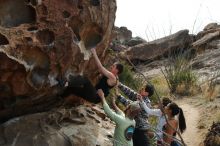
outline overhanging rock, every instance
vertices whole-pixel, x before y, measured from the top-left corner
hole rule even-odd
[[[57,84],[57,78],[65,78],[70,74],[78,74],[87,76],[91,81],[95,82],[96,73],[97,67],[95,66],[89,49],[96,46],[98,55],[103,54],[100,57],[101,60],[105,60],[105,49],[108,45],[110,40],[112,29],[114,25],[116,8],[116,0],[110,0],[105,1],[95,0],[48,0],[1,0],[0,3],[0,86],[0,120],[7,119],[16,116],[39,111],[42,111],[46,108],[50,108],[58,102],[53,97],[58,91],[54,91],[54,88]]]

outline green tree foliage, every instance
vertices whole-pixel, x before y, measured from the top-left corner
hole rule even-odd
[[[133,72],[132,67],[125,63],[123,63],[124,67],[124,69],[123,73],[119,76],[120,82],[124,84],[132,89],[136,91],[140,91],[139,90],[143,85],[144,81],[140,76],[136,75],[134,71]]]

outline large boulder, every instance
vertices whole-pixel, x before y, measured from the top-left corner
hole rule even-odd
[[[216,23],[212,23],[208,24],[208,25],[204,27],[203,31],[199,32],[195,37],[196,41],[192,43],[194,44],[192,44],[194,48],[198,48],[196,49],[198,50],[214,49],[212,48],[216,49],[219,48],[220,44],[219,42],[220,38],[220,25],[219,25]]]
[[[146,40],[145,40],[140,37],[135,37],[130,40],[126,42],[125,41],[125,45],[130,47],[133,46],[144,43],[146,43]]]
[[[130,40],[131,38],[132,40],[132,32],[128,29],[126,28],[128,27],[114,27],[112,37],[113,43],[123,44],[124,43]]]
[[[123,55],[131,60],[139,60],[143,61],[150,60],[163,55],[168,52],[170,52],[179,49],[185,49],[189,47],[187,46],[190,46],[192,42],[192,36],[191,36],[187,33],[190,31],[186,30],[182,30],[178,32],[169,36],[159,39],[149,42],[140,44],[129,48]]]
[[[92,107],[84,106],[83,105],[76,108],[66,109],[62,108],[48,112],[39,113],[31,115],[19,117],[11,120],[5,123],[0,126],[0,145],[3,146],[51,146],[95,146],[99,145],[104,146],[113,146],[111,141],[113,136],[114,126],[101,110],[98,110]]]
[[[220,46],[218,49],[206,50],[202,53],[197,55],[196,58],[193,59],[192,64],[192,68],[197,71],[198,80],[200,83],[204,83],[204,81],[209,81],[209,80],[213,82],[214,84],[219,85],[220,83],[220,76],[219,72],[220,68]]]
[[[112,37],[111,42],[109,47],[113,50],[117,52],[120,52],[126,50],[127,48],[124,44],[130,40],[131,38],[132,40],[132,32],[125,27],[120,27],[120,28],[115,26],[112,32]]]
[[[116,0],[110,0],[104,1],[98,0],[29,0],[1,0],[0,3],[0,75],[0,122],[16,116],[41,111],[52,108],[54,106],[59,106],[59,103],[62,99],[54,97],[59,91],[56,87],[58,83],[57,78],[65,79],[70,74],[78,75],[78,74],[86,76],[94,83],[97,75],[97,67],[95,66],[89,49],[96,46],[97,48],[97,53],[102,61],[106,60],[106,49],[111,38],[111,33],[114,25],[116,8]]]
[[[210,23],[206,25],[203,30],[205,31],[218,28],[220,26],[216,23]]]

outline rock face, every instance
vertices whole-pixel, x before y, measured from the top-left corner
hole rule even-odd
[[[112,33],[112,42],[111,42],[109,47],[113,50],[117,52],[119,52],[127,49],[127,46],[126,48],[125,43],[129,41],[131,38],[132,40],[132,32],[125,27],[120,27],[120,28],[115,26]]]
[[[202,29],[204,30],[200,32],[196,35],[196,41],[191,45],[199,50],[212,49],[214,49],[212,48],[216,49],[220,47],[220,41],[219,43],[220,37],[220,25],[219,25],[216,23],[211,23],[204,27],[206,28]]]
[[[220,84],[220,79],[219,75],[220,63],[220,25],[219,25],[216,23],[210,23],[202,30],[204,31],[199,32],[196,38],[195,42],[192,43],[192,46],[196,49],[198,53],[197,57],[193,60],[193,65],[192,63],[193,68],[197,70],[198,74],[200,77],[200,81],[204,82],[204,80],[212,80],[214,84]]]
[[[1,0],[0,5],[0,79],[0,122],[16,116],[48,109],[56,105],[61,99],[55,98],[54,94],[59,92],[53,89],[57,84],[57,77],[67,78],[69,74],[78,74],[86,76],[95,83],[95,78],[97,69],[91,56],[89,49],[97,45],[97,55],[103,54],[99,58],[105,61],[105,49],[108,45],[110,40],[115,18],[116,4],[115,0],[102,1],[100,0],[49,0]]]
[[[105,116],[105,114],[96,108],[82,105],[76,108],[72,109],[66,109],[62,108],[48,112],[40,113],[22,117],[16,118],[9,121],[0,126],[0,146],[7,146],[11,145],[16,146],[28,146],[32,145],[37,146],[95,146],[99,145],[104,146],[111,146],[111,139],[113,134],[114,126]]]
[[[193,60],[192,65],[193,69],[194,69],[198,70],[198,74],[201,75],[201,79],[206,76],[207,77],[205,78],[210,77],[215,74],[220,70],[220,47],[217,49],[207,50],[201,54],[197,55],[198,56],[194,59]]]
[[[206,136],[206,139],[204,141],[204,146],[216,146],[220,145],[220,134],[219,136],[220,132],[220,122],[216,122],[218,123],[213,123],[213,125],[212,125],[210,130],[209,128],[209,131]]]
[[[131,31],[126,28],[128,27],[123,27],[117,28],[119,27],[114,27],[113,34],[113,41],[115,41],[121,44],[125,43],[125,42],[130,40],[132,37],[132,32]]]
[[[111,42],[109,47],[113,50],[117,52],[118,54],[118,52],[122,52],[128,49],[129,47],[144,43],[146,43],[146,40],[142,39],[143,38],[136,36],[138,37],[132,37],[132,32],[128,29],[125,27],[114,27],[112,35],[112,42]]]
[[[147,41],[139,37],[135,37],[131,39],[127,42],[124,44],[130,47],[133,46],[143,43],[147,43],[145,42]]]
[[[177,49],[186,49],[192,42],[192,37],[188,34],[188,30],[183,30],[176,33],[166,37],[156,40],[150,42],[144,43],[131,47],[125,52],[125,56],[126,56],[131,60],[138,60],[145,61],[151,59],[153,59],[159,56],[161,56],[165,53],[170,52],[168,51],[173,51]]]

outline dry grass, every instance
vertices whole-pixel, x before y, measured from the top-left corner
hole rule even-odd
[[[198,125],[197,125],[200,130],[200,132],[204,137],[205,135],[208,131],[208,130],[213,123],[214,122],[219,122],[220,120],[220,99],[218,98],[216,98],[212,101],[207,101],[207,98],[205,97],[200,97],[199,99],[201,104],[198,104],[199,109],[200,109],[200,119],[198,123]],[[197,103],[198,103],[198,99],[197,98]]]
[[[213,101],[214,99],[220,95],[220,86],[218,85],[210,85],[210,83],[207,83],[202,86],[201,87],[202,92],[202,96],[206,98],[205,99],[209,101]]]
[[[150,82],[151,80],[151,82],[154,86],[156,90],[160,97],[164,96],[168,96],[169,98],[170,94],[170,90],[168,86],[167,82],[163,75],[159,75],[161,76],[157,76],[153,78],[151,78]],[[155,93],[152,98],[154,103],[155,102],[156,102],[157,99]]]
[[[193,96],[197,95],[201,93],[201,88],[200,88],[197,86],[196,85],[192,86],[186,86],[185,84],[181,84],[177,86],[176,91],[175,93],[179,95],[186,96]]]
[[[160,97],[166,96],[167,97],[175,97],[173,96],[175,95],[171,94],[170,89],[164,76],[162,75],[158,75],[160,76],[157,76],[151,79],[151,83],[155,86],[155,88],[157,91]],[[176,91],[175,93],[179,95],[185,96],[186,90],[189,90],[186,92],[190,93],[190,96],[194,96],[199,94],[201,93],[201,89],[197,86],[185,87],[185,84],[180,84],[182,85],[177,86]]]
[[[213,101],[218,95],[219,88],[215,86],[214,88],[209,88],[211,87],[207,88],[207,90],[206,91],[205,96],[209,101]]]
[[[218,71],[212,75],[208,80],[201,84],[201,85],[203,96],[209,101],[213,101],[215,98],[220,96],[220,86],[217,82],[217,80],[220,76],[220,71]]]

